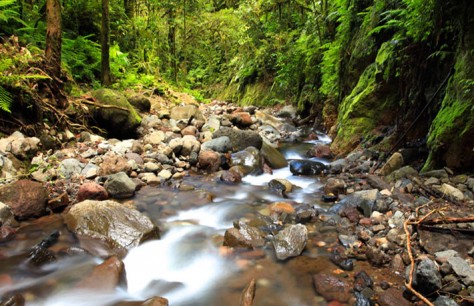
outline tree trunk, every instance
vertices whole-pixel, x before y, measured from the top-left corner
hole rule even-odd
[[[110,47],[110,29],[109,6],[109,0],[102,0],[102,8],[101,41],[101,79],[102,85],[107,86],[112,83],[111,79],[110,66],[110,55],[109,51]]]
[[[60,80],[61,74],[61,41],[62,37],[61,22],[61,8],[59,0],[47,0],[46,5],[46,18],[47,22],[46,43],[45,57],[48,71],[53,79]]]
[[[177,69],[176,48],[176,23],[175,19],[174,8],[170,8],[168,11],[168,24],[169,28],[168,33],[168,39],[170,64],[172,71],[172,77],[175,82],[177,82]]]

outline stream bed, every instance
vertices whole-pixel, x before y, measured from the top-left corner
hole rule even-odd
[[[170,305],[238,305],[242,290],[252,278],[256,279],[257,287],[254,306],[315,305],[326,305],[325,299],[315,294],[311,276],[316,273],[342,274],[346,273],[330,262],[328,254],[338,243],[338,234],[335,225],[324,225],[320,223],[307,223],[309,237],[306,247],[301,255],[284,261],[277,260],[271,244],[267,243],[262,249],[250,250],[231,249],[223,246],[224,232],[239,220],[256,220],[266,215],[270,203],[281,201],[323,209],[329,207],[322,202],[321,177],[316,176],[302,177],[292,175],[288,167],[267,174],[245,176],[241,184],[229,184],[221,182],[212,176],[190,175],[178,183],[157,187],[145,186],[128,202],[147,215],[160,227],[161,239],[148,241],[129,251],[123,258],[126,274],[126,286],[121,286],[110,292],[83,291],[74,286],[108,255],[109,250],[100,242],[76,237],[67,230],[60,215],[47,216],[24,225],[17,232],[16,239],[0,244],[0,295],[21,293],[29,305],[116,305],[124,301],[143,300],[155,296],[162,296],[168,299]],[[33,269],[26,261],[28,250],[54,231],[60,231],[59,242],[50,248],[59,253],[66,248],[77,251],[48,264]],[[306,159],[305,153],[316,141],[284,144],[280,149],[287,159]],[[356,261],[354,272],[365,270],[375,282],[400,277],[382,269],[374,269],[366,261]],[[268,189],[268,182],[276,178],[288,179],[296,189],[285,198]],[[320,137],[320,142],[326,143],[330,141],[327,137]],[[93,252],[81,252],[82,248]],[[183,186],[193,186],[186,190]],[[315,159],[324,163],[328,161]]]

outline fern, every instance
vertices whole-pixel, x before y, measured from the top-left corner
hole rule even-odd
[[[1,86],[0,87],[0,108],[1,110],[6,112],[11,113],[11,107],[13,100],[12,95],[5,89]]]

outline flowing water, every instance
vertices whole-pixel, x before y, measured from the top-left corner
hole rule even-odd
[[[96,254],[107,254],[106,248],[96,241],[79,240],[69,233],[58,216],[42,218],[20,229],[15,240],[0,245],[0,295],[15,292],[21,292],[31,305],[113,305],[122,300],[143,300],[157,295],[166,297],[172,305],[238,305],[241,291],[252,278],[257,279],[257,292],[254,305],[326,305],[323,300],[316,296],[312,287],[311,274],[323,271],[331,271],[336,269],[327,258],[327,248],[337,243],[337,234],[334,227],[319,228],[314,224],[307,224],[310,234],[308,243],[303,255],[283,262],[278,262],[270,245],[261,251],[232,251],[222,246],[224,232],[238,219],[255,220],[271,202],[285,200],[317,207],[321,205],[321,183],[318,177],[298,177],[292,175],[287,167],[268,174],[245,177],[241,184],[231,185],[219,182],[211,176],[188,176],[180,185],[193,185],[195,190],[179,191],[179,186],[159,187],[145,187],[137,193],[133,200],[138,209],[151,217],[160,228],[162,233],[160,240],[149,241],[129,251],[123,260],[126,268],[127,289],[118,288],[113,292],[75,291],[73,284],[80,280],[102,261],[99,256],[93,256],[86,253],[62,257],[53,263],[37,268],[25,264],[26,251],[54,230],[61,230],[60,240],[52,249],[59,250],[67,246],[80,246]],[[273,178],[287,178],[297,187],[286,200],[268,190],[267,183]],[[281,150],[287,159],[302,159],[313,142],[284,145]],[[370,269],[366,264],[360,263],[359,268]],[[321,137],[323,142],[330,142],[328,138]]]

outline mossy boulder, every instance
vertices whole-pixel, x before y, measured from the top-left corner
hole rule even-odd
[[[389,43],[383,43],[379,50],[375,62],[369,65],[361,75],[357,84],[352,91],[342,102],[339,109],[337,135],[331,146],[331,150],[336,154],[346,154],[354,149],[365,139],[367,139],[373,129],[380,125],[389,125],[393,123],[396,114],[395,110],[397,97],[394,93],[393,87],[388,78],[390,74],[392,56],[394,47]]]
[[[446,166],[454,170],[465,172],[470,171],[474,171],[474,105],[474,32],[468,30],[462,44],[458,48],[454,70],[454,73],[449,81],[443,101],[440,109],[431,125],[427,142],[430,150],[429,156],[424,166],[423,171],[429,170]],[[474,19],[471,18],[469,24],[470,29],[474,26]]]
[[[97,125],[107,131],[109,137],[120,138],[118,139],[134,138],[137,134],[137,129],[141,122],[141,118],[133,107],[128,101],[126,97],[120,93],[110,89],[102,88],[92,92],[97,104],[98,104],[104,107],[93,107],[92,113]]]

